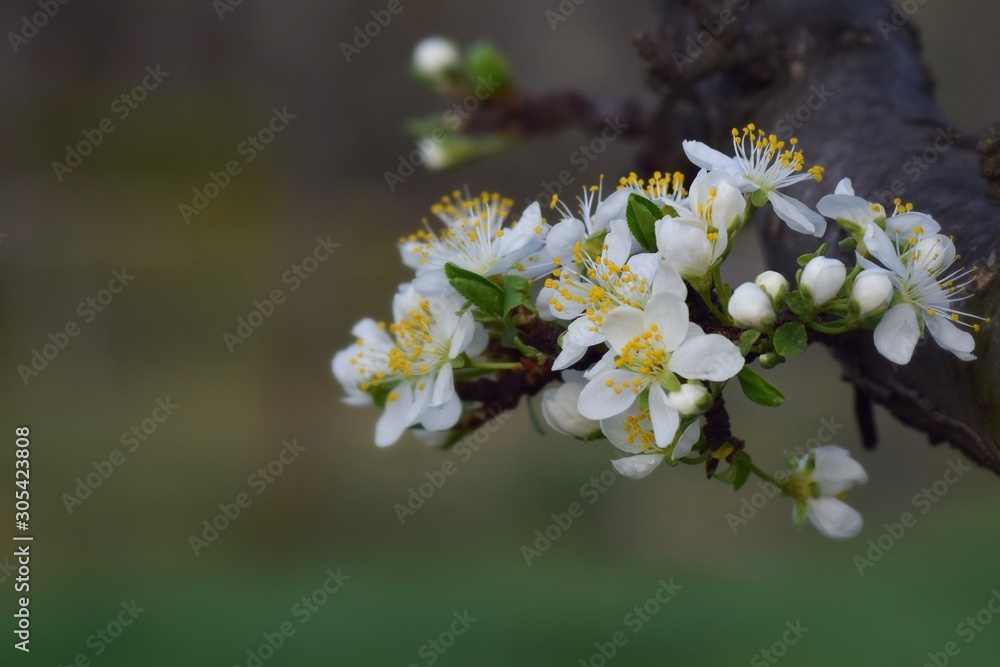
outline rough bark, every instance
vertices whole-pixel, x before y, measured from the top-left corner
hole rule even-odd
[[[809,163],[826,167],[824,181],[794,186],[788,193],[812,205],[843,177],[852,177],[858,195],[875,200],[898,180],[906,189],[901,198],[935,217],[953,237],[966,265],[979,265],[978,293],[962,307],[995,321],[976,336],[978,361],[962,362],[925,340],[908,366],[895,367],[874,350],[871,333],[864,332],[825,340],[843,367],[844,377],[871,399],[887,407],[900,421],[925,433],[933,443],[947,441],[981,464],[1000,474],[1000,281],[995,280],[1000,222],[1000,203],[989,194],[998,191],[999,166],[996,135],[986,135],[980,156],[974,136],[959,130],[960,139],[935,143],[951,127],[934,99],[933,87],[922,60],[919,40],[911,22],[884,0],[768,0],[736,2],[685,0],[653,0],[661,25],[637,41],[640,53],[648,63],[650,79],[662,100],[651,122],[643,163],[647,169],[672,169],[688,163],[679,149],[682,138],[700,139],[726,152],[731,142],[730,129],[751,122],[773,131],[793,128],[786,114],[794,114],[824,87],[830,97],[795,131]],[[789,275],[795,272],[797,256],[816,249],[817,240],[788,231],[779,220],[761,216],[755,223],[769,267]],[[703,53],[689,63],[674,54],[687,55],[688,38],[710,30],[705,21],[722,18],[728,7],[731,19]],[[935,161],[914,181],[914,156],[926,155]],[[839,227],[831,225],[828,239],[835,250]]]

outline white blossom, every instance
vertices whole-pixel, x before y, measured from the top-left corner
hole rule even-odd
[[[611,311],[604,319],[604,331],[610,350],[606,358],[615,360],[603,364],[600,371],[593,375],[579,398],[580,413],[591,419],[603,420],[625,412],[648,390],[648,407],[657,445],[662,448],[672,443],[680,422],[680,413],[669,401],[668,392],[681,390],[681,379],[694,379],[720,382],[732,378],[743,368],[744,360],[737,347],[729,340],[718,334],[706,334],[688,322],[688,307],[680,297],[663,292],[649,299],[644,311],[625,305]]]
[[[834,445],[825,445],[817,448],[799,460],[793,473],[786,484],[785,489],[794,498],[796,505],[793,517],[798,526],[806,519],[821,533],[832,539],[844,539],[856,536],[864,524],[860,514],[840,499],[853,486],[866,484],[869,478],[861,465],[851,457],[847,449]]]
[[[797,139],[792,138],[786,143],[773,134],[767,135],[753,124],[748,124],[741,132],[734,128],[732,132],[735,153],[735,157],[730,157],[700,142],[690,141],[683,142],[683,147],[689,159],[696,165],[702,168],[712,170],[722,169],[730,173],[738,182],[743,192],[752,193],[761,190],[773,207],[775,212],[789,227],[798,232],[821,236],[825,233],[826,223],[824,218],[797,200],[782,194],[779,190],[796,183],[809,179],[822,180],[823,167],[813,166],[806,171],[803,152],[797,148]]]

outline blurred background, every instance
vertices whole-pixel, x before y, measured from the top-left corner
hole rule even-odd
[[[630,94],[651,105],[630,39],[653,20],[644,0],[582,2],[554,31],[544,13],[558,2],[467,3],[456,0],[402,0],[402,11],[347,63],[341,49],[387,2],[68,2],[34,32],[23,21],[40,11],[38,2],[11,0],[2,5],[0,164],[0,304],[5,470],[13,471],[13,426],[31,426],[33,458],[32,653],[13,650],[12,542],[0,547],[3,665],[605,665],[755,665],[923,664],[954,640],[963,665],[992,665],[1000,645],[1000,623],[969,633],[958,625],[987,606],[996,586],[998,479],[979,469],[942,481],[961,458],[879,413],[882,441],[876,452],[861,452],[849,388],[822,348],[772,374],[789,398],[783,407],[763,414],[732,396],[733,421],[764,469],[780,469],[783,449],[833,440],[852,449],[872,478],[849,499],[867,519],[862,535],[842,544],[791,527],[788,501],[764,500],[753,483],[735,495],[697,469],[661,470],[641,483],[610,478],[611,445],[535,435],[525,408],[463,453],[432,451],[410,437],[383,451],[372,445],[377,410],[348,409],[328,366],[333,353],[351,343],[350,326],[363,316],[387,318],[395,286],[411,276],[398,261],[395,240],[416,226],[434,200],[457,187],[498,190],[521,203],[569,168],[576,188],[629,170],[637,147],[623,137],[581,173],[569,160],[586,138],[572,132],[540,140],[454,173],[417,172],[390,191],[384,175],[416,148],[403,129],[407,119],[444,110],[408,76],[409,54],[420,37],[442,33],[465,43],[487,37],[509,56],[518,85],[529,90],[574,88],[610,101]],[[997,118],[995,5],[968,0],[923,4],[916,15],[945,110],[957,126],[974,132]],[[286,298],[238,344],[225,337],[277,288]],[[233,159],[241,170],[208,201],[195,197]],[[749,236],[732,275],[751,276],[763,267]],[[276,110],[286,117],[270,143],[251,149],[244,142],[271,123]],[[7,536],[13,473],[5,472],[0,511]],[[339,245],[325,262],[302,262],[317,249],[317,237]],[[575,501],[585,512],[564,530],[549,527]],[[66,152],[90,136],[101,142],[78,160]],[[523,546],[539,550],[545,530],[559,538],[527,563]],[[671,579],[679,588],[662,608],[653,595]],[[912,528],[887,530],[906,511],[917,517]],[[430,490],[447,460],[456,472]]]

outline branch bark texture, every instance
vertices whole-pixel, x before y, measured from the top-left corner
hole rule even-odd
[[[844,377],[871,399],[885,406],[902,422],[926,434],[933,443],[949,442],[974,460],[1000,474],[1000,285],[997,253],[1000,236],[1000,203],[993,197],[1000,174],[996,134],[988,133],[977,151],[978,137],[951,126],[940,110],[921,53],[919,38],[907,14],[882,0],[771,0],[745,1],[654,0],[660,28],[638,39],[639,52],[648,64],[650,81],[661,97],[651,123],[642,166],[652,171],[688,164],[679,146],[683,138],[699,139],[728,152],[733,128],[752,122],[779,134],[798,136],[808,162],[827,168],[823,182],[797,184],[788,193],[812,205],[843,177],[851,177],[858,195],[891,207],[896,195],[936,218],[953,237],[966,266],[979,265],[976,293],[962,308],[994,320],[976,336],[978,361],[963,363],[928,341],[920,346],[909,365],[897,367],[879,356],[867,332],[825,340],[843,367]],[[793,277],[797,256],[815,250],[818,240],[791,232],[775,217],[754,220],[769,267]],[[835,250],[842,230],[831,223],[827,240]]]

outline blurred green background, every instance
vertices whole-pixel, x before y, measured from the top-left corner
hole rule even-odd
[[[850,496],[867,521],[856,540],[837,544],[791,527],[789,502],[772,499],[745,525],[731,526],[754,487],[735,495],[693,469],[660,471],[641,483],[622,479],[596,494],[588,482],[609,468],[610,445],[535,435],[523,408],[469,457],[431,450],[409,437],[385,451],[371,444],[376,411],[347,409],[328,367],[333,353],[350,343],[349,327],[363,316],[387,317],[394,286],[410,277],[398,261],[394,240],[416,226],[432,201],[457,186],[498,190],[522,203],[565,168],[584,137],[569,131],[451,174],[418,172],[390,192],[383,177],[415,146],[402,130],[405,119],[441,109],[410,81],[406,67],[413,44],[428,34],[447,34],[465,43],[487,36],[509,55],[520,85],[527,89],[575,88],[607,99],[634,94],[651,104],[630,39],[653,19],[643,0],[585,2],[553,31],[544,14],[559,3],[521,0],[493,4],[430,0],[409,3],[349,65],[339,47],[386,2],[226,3],[200,2],[68,3],[19,49],[2,47],[0,256],[5,470],[13,471],[13,426],[31,425],[33,445],[32,654],[12,649],[14,598],[9,544],[0,548],[2,665],[70,665],[81,655],[93,665],[603,665],[599,646],[626,634],[609,665],[772,665],[760,651],[773,647],[787,665],[921,665],[952,640],[961,648],[953,664],[994,665],[1000,644],[1000,622],[969,635],[956,626],[985,607],[1000,579],[996,572],[998,479],[980,469],[968,472],[932,507],[913,502],[960,458],[878,413],[883,441],[876,452],[860,452],[849,387],[821,348],[774,374],[789,400],[765,415],[733,397],[734,422],[766,469],[780,468],[782,451],[821,436],[824,423],[837,423],[835,441],[851,448],[870,472],[871,483]],[[975,130],[995,120],[1000,94],[995,84],[997,6],[972,0],[927,3],[916,13],[944,107],[958,126]],[[238,146],[283,107],[297,117],[188,225],[177,209],[240,152]],[[222,337],[277,287],[288,299],[231,354]],[[574,188],[629,169],[636,147],[621,138],[581,175]],[[116,128],[60,182],[51,166],[107,116]],[[521,552],[575,501],[585,512],[529,568]],[[26,385],[17,370],[72,320],[81,331]],[[449,459],[458,470],[403,524],[394,509]],[[295,291],[281,277],[328,236],[340,247]],[[122,120],[111,105],[157,65],[170,74]],[[190,540],[243,492],[253,501],[195,556]],[[65,498],[117,449],[125,461],[70,513]],[[180,406],[131,452],[121,437],[167,399]],[[90,321],[85,306],[122,267],[136,278]],[[258,474],[292,438],[305,449],[261,490]],[[682,588],[637,630],[634,614],[670,578]],[[16,1],[0,7],[0,28],[17,33],[38,4]],[[441,655],[431,647],[464,611],[477,620]],[[260,664],[252,654],[285,622],[296,631]],[[752,276],[762,265],[750,238],[732,275]],[[860,576],[857,563],[880,539],[892,548]],[[909,510],[918,518],[897,540],[883,528]],[[119,634],[114,621],[132,600],[145,611]],[[316,593],[337,570],[350,577],[334,595]],[[809,629],[794,645],[780,646],[789,622]],[[0,517],[13,517],[12,493],[0,494]],[[316,608],[304,614],[301,598],[312,597]]]

